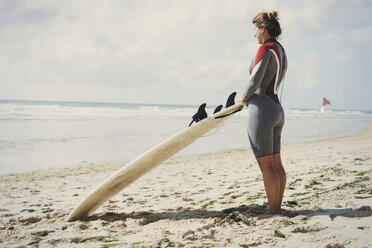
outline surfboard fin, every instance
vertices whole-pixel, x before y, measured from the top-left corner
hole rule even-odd
[[[233,92],[233,94],[232,92],[228,98],[226,105],[226,108],[230,108],[228,107],[235,105],[235,97],[237,93],[235,92]],[[244,108],[242,107],[239,108],[232,112],[231,113],[216,117],[214,118],[217,119],[224,118],[228,116],[238,112],[242,110]]]
[[[217,106],[213,113],[214,114],[220,111],[221,111],[221,110],[223,106],[224,105],[220,105],[218,106]]]
[[[193,119],[189,125],[189,127],[191,126],[193,122],[198,122],[206,118],[207,118],[207,113],[205,109],[206,105],[206,103],[203,103],[203,104],[199,106],[197,113],[194,115],[193,115],[192,119]]]
[[[233,94],[232,92],[228,98],[226,105],[226,109],[227,108],[231,106],[235,105],[235,97],[237,93],[235,92],[233,92]]]

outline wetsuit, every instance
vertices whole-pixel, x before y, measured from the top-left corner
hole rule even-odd
[[[274,39],[268,39],[259,48],[255,58],[252,61],[250,69],[250,77],[247,88],[242,99],[248,101],[248,110],[249,114],[248,129],[248,135],[252,149],[256,157],[260,157],[273,154],[280,152],[281,137],[281,133],[284,122],[284,112],[277,95],[279,87],[285,75],[287,67],[287,59],[283,46]]]

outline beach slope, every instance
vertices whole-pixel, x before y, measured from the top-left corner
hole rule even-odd
[[[65,222],[67,215],[90,190],[125,164],[93,165],[88,167],[24,174],[0,176],[1,199],[0,204],[0,247],[36,246],[44,247],[244,247],[372,247],[372,181],[372,120],[363,130],[352,136],[330,139],[321,141],[284,145],[282,149],[283,164],[287,172],[288,180],[283,206],[283,215],[264,215],[267,208],[261,174],[250,149],[237,149],[218,153],[175,157],[162,164],[124,190],[105,204],[95,214],[84,220],[73,222]]]

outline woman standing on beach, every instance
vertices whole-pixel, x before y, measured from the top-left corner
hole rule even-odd
[[[281,34],[281,29],[278,20],[277,12],[264,12],[260,13],[253,18],[254,34],[258,43],[261,44],[255,57],[252,62],[250,69],[250,77],[247,88],[241,101],[247,105],[249,114],[248,129],[248,135],[252,149],[262,172],[264,184],[268,200],[270,214],[280,213],[282,200],[286,183],[286,174],[282,164],[280,155],[281,133],[284,122],[284,112],[277,96],[278,89],[285,75],[287,67],[287,61],[285,51],[281,44],[277,41],[277,37]]]

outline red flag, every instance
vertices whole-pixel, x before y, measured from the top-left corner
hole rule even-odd
[[[323,105],[321,106],[329,105],[332,103],[324,97],[323,98]]]

